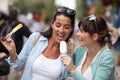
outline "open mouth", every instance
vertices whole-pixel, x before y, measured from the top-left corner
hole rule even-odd
[[[64,36],[66,35],[62,34],[57,34],[59,40],[64,40]]]

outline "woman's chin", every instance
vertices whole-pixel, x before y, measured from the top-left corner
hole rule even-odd
[[[85,47],[86,47],[84,44],[80,43],[80,46]]]

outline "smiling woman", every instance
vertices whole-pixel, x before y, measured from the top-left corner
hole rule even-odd
[[[25,64],[25,69],[21,79],[24,80],[66,80],[67,76],[67,70],[65,66],[63,66],[62,62],[61,62],[59,46],[61,41],[65,41],[67,42],[72,35],[74,30],[75,12],[74,10],[70,9],[67,7],[60,7],[58,8],[57,8],[52,20],[52,23],[49,29],[45,32],[40,32],[42,33],[37,32],[33,33],[28,39],[19,55],[16,54],[16,51],[15,46],[13,40],[12,40],[9,42],[7,42],[7,38],[10,36],[8,35],[4,38],[0,39],[3,44],[9,52],[10,58],[9,56],[8,61],[12,67],[19,71],[21,71]],[[32,48],[33,45],[38,35],[42,35],[41,36],[36,45]]]
[[[71,21],[68,17],[65,17],[64,15],[60,15],[56,17],[56,20],[52,26],[53,30],[53,36],[56,37],[57,41],[59,42],[64,40],[67,39],[67,38],[72,30],[71,25],[72,24],[68,24],[72,22]]]
[[[79,31],[77,33],[78,38],[79,36],[80,46],[81,47],[78,47],[73,55],[73,61],[69,56],[65,55],[62,56],[62,60],[64,64],[68,69],[69,71],[72,75],[73,80],[114,80],[115,64],[114,57],[112,52],[109,48],[106,42],[106,38],[108,33],[109,33],[109,30],[107,26],[106,22],[102,17],[98,17],[94,15],[93,15],[86,17],[82,20],[79,23],[78,28],[79,26]]]

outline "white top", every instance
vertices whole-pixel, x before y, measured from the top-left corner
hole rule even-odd
[[[42,53],[36,60],[33,65],[32,68],[32,73],[31,80],[57,80],[57,79],[61,73],[62,69],[62,65],[61,58],[60,57],[56,59],[52,59],[46,58]]]
[[[93,75],[91,69],[91,67],[90,64],[83,74],[84,77],[88,80],[92,80]],[[87,51],[86,51],[82,61],[80,65],[78,67],[77,66],[78,72],[79,70],[82,75],[81,68],[82,70],[82,66],[85,60],[87,55]],[[94,58],[91,63],[93,63],[96,58],[100,53],[101,49],[96,56]],[[89,75],[89,76],[88,77],[88,75]]]

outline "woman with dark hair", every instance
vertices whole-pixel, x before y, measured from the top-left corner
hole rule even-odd
[[[9,52],[10,57],[9,57],[8,61],[16,70],[21,71],[25,64],[25,68],[22,76],[22,80],[66,80],[66,76],[68,75],[65,75],[66,71],[66,67],[62,64],[61,59],[59,47],[60,47],[60,41],[68,41],[68,40],[71,36],[73,32],[74,28],[75,15],[75,11],[66,7],[61,7],[57,8],[54,16],[52,22],[51,26],[48,30],[48,31],[42,33],[36,32],[30,35],[30,36],[24,46],[22,50],[18,56],[16,53],[16,51],[15,46],[13,40],[9,42],[6,41],[9,35],[2,39],[1,40],[1,41],[7,49]],[[34,43],[39,35],[41,35],[40,36],[39,40],[38,40],[36,45],[33,48]]]
[[[114,57],[111,50],[109,48],[106,42],[107,42],[106,39],[108,32],[109,34],[109,30],[108,28],[105,20],[101,17],[97,17],[93,15],[90,16],[85,18],[81,21],[79,23],[78,28],[79,26],[79,31],[77,33],[78,38],[79,36],[80,46],[81,47],[78,47],[73,55],[73,63],[72,60],[69,56],[65,55],[62,55],[62,59],[64,64],[68,69],[72,76],[73,80],[114,80],[115,63],[114,58]]]

